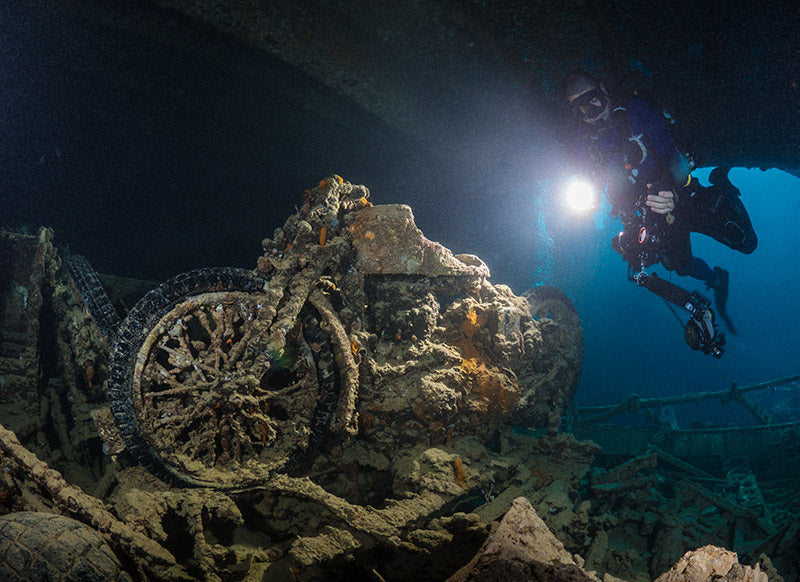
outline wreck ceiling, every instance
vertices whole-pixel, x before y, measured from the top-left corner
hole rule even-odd
[[[662,4],[593,0],[483,2],[479,0],[346,1],[342,0],[160,0],[113,2],[94,0],[39,0],[28,3],[0,3],[0,148],[5,169],[0,174],[0,224],[47,225],[106,272],[159,279],[189,268],[213,265],[248,265],[262,238],[292,212],[299,193],[332,172],[373,189],[376,202],[410,204],[425,234],[454,248],[481,256],[499,279],[526,286],[528,254],[540,242],[531,223],[561,179],[572,171],[564,162],[558,88],[566,71],[585,67],[607,81],[622,77],[658,96],[683,129],[683,142],[701,164],[800,169],[799,5],[786,3],[782,11],[757,2],[744,8],[684,0]]]
[[[593,0],[484,2],[479,0],[435,0],[358,2],[319,0],[297,3],[292,0],[154,0],[149,3],[100,3],[73,1],[52,10],[67,10],[171,44],[218,65],[248,69],[248,73],[261,78],[274,75],[273,58],[318,81],[321,86],[435,150],[445,145],[468,155],[505,155],[503,131],[517,139],[549,140],[556,114],[555,91],[564,73],[575,68],[589,68],[607,80],[630,74],[637,85],[653,90],[681,123],[701,163],[790,169],[800,167],[800,43],[800,7],[797,3],[635,2]],[[329,117],[342,117],[341,102],[331,103],[324,93],[298,95],[286,85],[287,99],[297,99]],[[237,57],[237,45],[265,54],[265,59]]]

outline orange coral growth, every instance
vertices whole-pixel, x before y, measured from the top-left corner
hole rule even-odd
[[[367,231],[364,235],[364,239],[365,238],[369,240],[373,240],[375,238],[375,234],[371,231]]]
[[[374,415],[369,413],[360,413],[358,419],[359,429],[361,433],[369,432],[375,424],[376,419]]]
[[[318,183],[318,188],[321,190],[326,189],[331,183],[329,179],[325,178]],[[344,180],[341,176],[334,174],[332,177],[333,180],[340,185],[343,185]]]
[[[423,403],[419,401],[414,401],[411,406],[411,410],[415,417],[421,418],[425,418],[425,419],[429,418],[428,410]]]
[[[471,327],[475,328],[479,328],[485,321],[485,317],[481,315],[481,320],[479,323],[479,315],[473,306],[471,306],[468,311],[466,315],[466,321]]]
[[[478,404],[485,413],[502,418],[511,413],[514,409],[519,397],[519,388],[516,382],[495,367],[487,364],[482,358],[476,357],[462,359],[462,369],[467,373],[471,380],[471,398],[474,404]]]
[[[464,335],[464,339],[462,343],[462,351],[464,358],[479,358],[478,352],[473,343],[474,334],[486,323],[486,318],[484,314],[477,312],[474,306],[470,306],[465,319],[460,326],[460,330]]]
[[[351,339],[350,343],[351,349],[354,355],[358,354],[359,347],[360,347],[357,341]]]
[[[486,315],[477,310],[474,305],[467,310],[465,319],[459,326],[464,338],[461,343],[462,361],[462,369],[468,376],[471,382],[470,399],[476,408],[486,414],[502,418],[511,413],[516,405],[519,395],[519,388],[516,381],[484,359],[473,342],[475,333],[483,327],[487,321]]]
[[[93,359],[87,359],[84,365],[85,367],[85,377],[87,381],[89,389],[93,387],[92,381],[95,375],[95,365]]]
[[[362,197],[360,200],[363,206],[373,206],[373,204],[368,201],[366,197]]]
[[[453,461],[453,465],[454,477],[456,482],[462,489],[467,490],[467,481],[462,461],[459,456],[456,456]]]
[[[320,246],[324,246],[326,242],[327,228],[325,225],[320,228],[319,243]]]
[[[455,430],[454,427],[451,427],[447,429],[445,439],[445,446],[450,449],[452,439],[454,435]]]

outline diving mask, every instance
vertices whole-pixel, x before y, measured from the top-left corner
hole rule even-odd
[[[574,115],[580,120],[590,123],[594,122],[601,116],[608,106],[608,96],[601,88],[593,88],[575,97],[570,103]]]

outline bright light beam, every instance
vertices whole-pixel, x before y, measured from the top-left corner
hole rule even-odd
[[[585,181],[574,179],[566,186],[565,193],[565,198],[567,205],[573,212],[585,214],[594,209],[596,202],[596,195],[594,187],[589,183]]]

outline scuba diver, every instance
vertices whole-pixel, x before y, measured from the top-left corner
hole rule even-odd
[[[733,335],[735,329],[726,311],[730,273],[719,267],[711,268],[704,260],[691,254],[690,232],[702,233],[735,250],[748,254],[756,250],[757,238],[747,212],[740,199],[740,192],[727,178],[728,168],[715,168],[709,178],[712,186],[704,187],[692,176],[693,162],[677,148],[669,127],[670,117],[634,93],[614,100],[605,85],[584,71],[568,74],[563,83],[563,96],[575,123],[573,152],[586,177],[596,185],[603,187],[612,209],[611,214],[620,218],[624,228],[612,241],[612,247],[627,261],[631,279],[670,302],[688,310],[692,315],[685,329],[685,338],[690,347],[720,358],[725,335],[717,332],[714,313],[706,299],[645,271],[651,265],[661,263],[667,270],[702,281],[713,292],[716,308]]]

